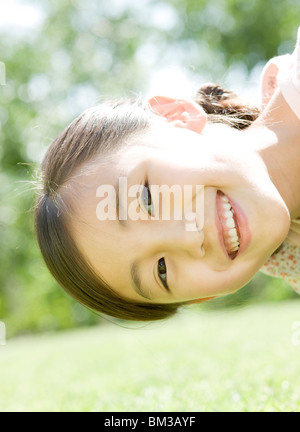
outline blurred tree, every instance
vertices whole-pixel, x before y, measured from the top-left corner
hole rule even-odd
[[[6,85],[0,87],[0,197],[1,201],[0,220],[0,319],[6,322],[8,335],[31,331],[55,330],[83,324],[92,324],[99,321],[97,317],[66,296],[49,275],[42,261],[34,238],[31,209],[34,198],[34,188],[29,181],[47,146],[66,125],[85,108],[100,102],[103,97],[130,96],[147,90],[152,72],[158,68],[172,65],[179,66],[204,77],[208,80],[220,81],[220,77],[225,78],[229,65],[242,64],[249,72],[258,62],[264,62],[274,55],[292,51],[300,16],[299,2],[295,0],[286,1],[238,0],[142,0],[138,2],[131,0],[113,0],[109,2],[96,0],[51,0],[19,2],[14,0],[0,5],[0,60],[6,64]]]

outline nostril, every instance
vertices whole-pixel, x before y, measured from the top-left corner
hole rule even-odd
[[[191,258],[195,259],[202,259],[205,254],[205,249],[203,244],[204,240],[204,234],[202,230],[198,231],[197,229],[197,232],[193,232],[187,233],[187,238],[190,240],[187,240],[186,251]]]
[[[205,254],[204,241],[204,233],[201,229],[201,231],[199,231],[200,237],[200,242],[201,246],[200,248],[202,256],[202,258]]]

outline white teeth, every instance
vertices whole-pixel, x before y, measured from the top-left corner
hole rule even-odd
[[[237,231],[235,226],[235,222],[233,216],[233,210],[229,201],[227,197],[226,196],[222,196],[222,201],[223,201],[222,205],[224,210],[223,215],[223,222],[227,228],[229,228],[227,232],[227,241],[226,239],[228,253],[232,253],[237,251],[239,249],[240,245],[238,236]]]
[[[237,231],[234,227],[232,230],[231,228],[228,232],[229,236],[232,237],[237,237]]]
[[[229,219],[233,219],[233,211],[231,207],[230,203],[224,203],[223,205],[223,209],[225,210],[223,214],[223,215],[226,220]],[[225,198],[227,199],[226,196]],[[235,228],[235,225],[234,226]]]
[[[230,202],[224,194],[221,198],[223,202],[222,201],[223,213],[223,223],[226,227],[224,235],[225,235],[224,239],[226,244],[226,248],[229,254],[231,254],[239,250],[240,244],[238,235],[233,214],[234,212],[230,203]]]
[[[228,218],[232,218],[233,215],[231,211],[229,210],[225,212],[224,215],[226,219]]]
[[[230,210],[231,208],[231,207],[230,203],[227,202],[226,204],[224,201],[223,206],[223,208],[226,210]]]
[[[236,242],[234,243],[229,246],[228,247],[227,249],[229,253],[231,253],[237,251],[239,248],[240,247],[239,242]]]
[[[235,228],[235,223],[233,218],[231,217],[229,218],[227,218],[225,222],[226,226],[229,228]]]

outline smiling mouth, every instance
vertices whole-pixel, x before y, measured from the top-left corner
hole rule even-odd
[[[217,193],[217,209],[219,220],[221,226],[223,241],[224,245],[229,258],[233,260],[237,255],[239,251],[240,245],[240,232],[236,216],[234,210],[230,201],[224,193],[218,190]]]

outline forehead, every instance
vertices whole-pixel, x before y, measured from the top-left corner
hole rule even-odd
[[[63,195],[70,205],[71,209],[70,230],[78,248],[98,274],[107,281],[110,286],[125,290],[130,282],[128,277],[129,273],[130,263],[135,257],[128,255],[128,250],[133,249],[134,240],[124,232],[118,220],[104,220],[98,217],[97,210],[100,202],[104,201],[111,209],[116,208],[117,203],[115,199],[120,176],[126,176],[140,162],[147,159],[147,152],[141,150],[141,146],[126,147],[122,155],[103,161],[95,161],[82,167],[78,173],[69,182],[64,188]],[[105,196],[99,198],[99,188],[112,187],[115,193],[109,193]]]
[[[99,220],[97,216],[97,206],[100,200],[96,195],[96,191],[103,178],[112,184],[115,178],[111,169],[103,167],[104,168],[93,174],[80,176],[75,182],[73,181],[68,191],[68,193],[71,198],[72,215],[69,227],[73,238],[78,248],[84,257],[99,276],[107,282],[111,287],[120,286],[120,280],[126,279],[125,267],[122,263],[126,250],[125,244],[122,240],[122,233],[117,220]],[[114,278],[116,267],[118,271],[119,278]],[[109,204],[114,206],[114,203]]]

